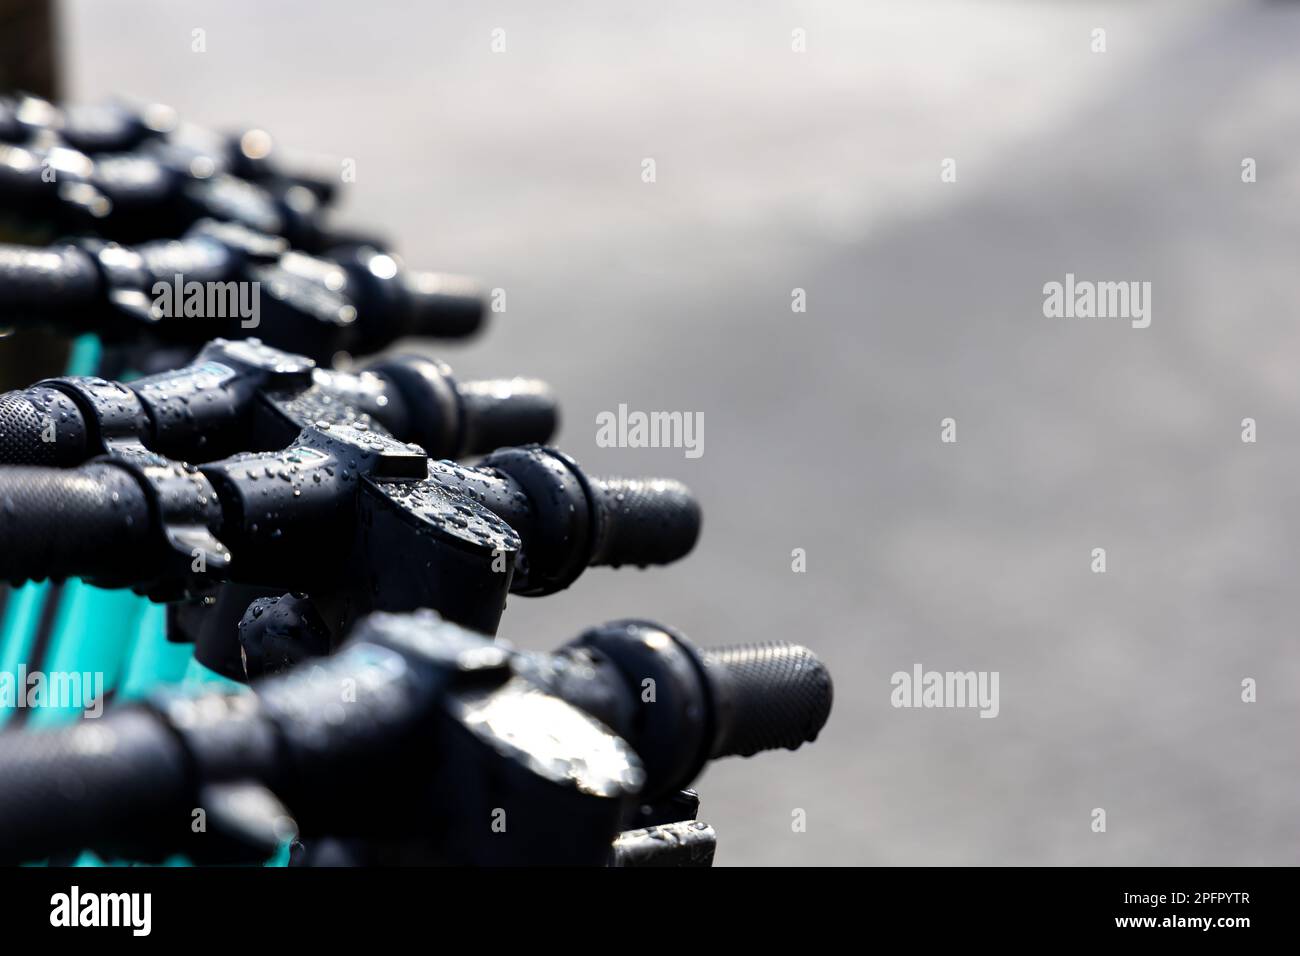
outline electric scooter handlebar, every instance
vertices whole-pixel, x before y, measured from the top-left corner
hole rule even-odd
[[[519,653],[422,611],[407,615],[376,614],[362,621],[339,655],[254,684],[254,693],[209,692],[200,696],[164,696],[67,729],[0,735],[0,862],[15,862],[87,846],[156,853],[205,850],[189,827],[193,807],[212,807],[217,787],[251,780],[283,802],[303,835],[391,836],[400,829],[410,841],[428,840],[446,861],[465,863],[604,863],[629,806],[686,787],[711,758],[778,747],[793,749],[816,738],[831,710],[831,677],[808,649],[787,644],[703,651],[670,629],[646,622],[621,622],[594,629],[555,654]],[[491,832],[492,808],[508,808],[509,836]],[[656,699],[646,701],[643,680],[654,675]]]
[[[288,181],[308,188],[323,202],[331,201],[336,191],[335,180],[316,172],[282,170],[271,137],[263,130],[249,129],[223,133],[181,122],[173,109],[161,104],[136,104],[119,101],[59,106],[32,95],[0,99],[0,141],[16,145],[54,138],[70,148],[92,156],[135,152],[145,148],[169,148],[186,156],[196,173],[227,171],[253,182]],[[207,160],[195,165],[194,159]]]
[[[400,355],[379,361],[356,373],[318,370],[310,359],[274,349],[255,339],[232,342],[218,339],[205,346],[188,366],[123,383],[92,377],[67,377],[46,380],[30,388],[0,394],[0,464],[74,466],[124,443],[139,444],[165,457],[201,464],[239,452],[272,451],[288,445],[305,426],[321,422],[342,423],[362,421],[374,429],[420,445],[431,458],[455,458],[486,453],[498,447],[549,440],[557,426],[558,406],[548,385],[532,378],[458,382],[448,365],[420,355]]]
[[[237,150],[231,155],[221,145],[153,140],[130,152],[88,154],[64,142],[43,140],[21,145],[0,142],[0,203],[22,220],[51,225],[64,232],[89,233],[124,242],[179,236],[201,219],[214,218],[285,237],[294,248],[318,254],[356,240],[326,224],[325,206],[333,194],[333,184],[325,180],[263,174],[261,161],[247,161]]]
[[[341,350],[359,355],[374,352],[405,336],[457,338],[473,335],[482,325],[486,313],[482,288],[466,277],[405,269],[395,257],[365,245],[339,252],[340,261],[290,251],[283,239],[228,222],[199,221],[182,239],[149,241],[131,247],[88,238],[52,247],[0,246],[0,323],[7,325],[47,325],[68,332],[93,332],[113,341],[153,340],[196,346],[218,335],[242,339],[253,329],[271,345],[309,350],[313,359],[324,362]],[[231,314],[231,289],[250,314]],[[257,316],[251,315],[253,283],[257,283]],[[222,307],[210,310],[209,298]]]
[[[566,588],[591,564],[668,564],[692,549],[700,529],[700,507],[684,486],[675,481],[651,480],[636,484],[587,476],[571,458],[543,446],[500,449],[477,468],[430,460],[418,449],[354,423],[306,428],[289,447],[275,452],[239,455],[199,467],[178,463],[128,443],[78,469],[0,468],[0,579],[14,582],[78,575],[105,587],[129,586],[164,600],[222,581],[307,592],[336,602],[333,631],[340,635],[361,612],[433,607],[451,619],[491,634],[499,621],[507,592],[541,596]],[[94,538],[78,542],[70,516],[94,531]]]

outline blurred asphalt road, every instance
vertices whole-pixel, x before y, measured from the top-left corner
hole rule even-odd
[[[357,161],[345,218],[385,228],[412,264],[476,273],[507,292],[508,310],[476,344],[438,350],[467,375],[525,373],[553,381],[565,404],[561,445],[598,471],[678,476],[703,497],[707,524],[697,553],[670,570],[590,572],[562,596],[511,602],[502,634],[530,647],[551,647],[592,622],[629,615],[663,618],[706,644],[789,638],[813,646],[832,666],[838,699],[823,739],[799,752],[717,764],[702,781],[703,814],[720,832],[719,864],[1291,864],[1300,846],[1300,643],[1295,628],[1300,574],[1300,343],[1296,201],[1300,178],[1300,6],[1281,3],[1096,3],[649,4],[138,2],[75,2],[65,6],[70,90],[82,100],[119,92],[166,100],[198,123],[266,125],[282,143]],[[889,675],[919,662],[928,669],[1000,671],[1001,715],[891,708]],[[1043,318],[1042,285],[1065,276],[1153,282],[1153,324]],[[704,454],[596,448],[595,414],[618,407],[704,412]],[[1242,677],[1259,680],[1259,703],[1240,703]],[[1089,572],[1092,548],[1108,549],[1108,574]],[[939,421],[956,418],[958,443],[940,444]],[[1239,441],[1242,418],[1258,419],[1258,444]],[[1107,809],[1108,832],[1090,832],[1091,808]],[[1092,28],[1107,29],[1107,53],[1089,52]],[[808,313],[791,313],[792,288],[807,289]],[[1259,182],[1240,182],[1245,156],[1258,160]],[[807,574],[790,572],[794,547],[807,549]],[[657,160],[657,183],[640,182],[642,158]],[[944,157],[957,159],[957,183],[939,181]],[[207,53],[190,52],[191,29],[206,29]],[[807,29],[807,53],[790,52],[793,28]],[[793,809],[807,811],[807,833],[791,832]],[[489,51],[495,27],[506,30],[506,53]]]

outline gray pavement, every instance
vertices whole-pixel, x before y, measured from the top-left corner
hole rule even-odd
[[[564,595],[511,602],[502,634],[529,647],[549,647],[591,622],[627,615],[661,617],[706,643],[795,638],[823,653],[836,678],[836,707],[821,740],[800,752],[716,764],[700,785],[724,864],[1293,864],[1300,841],[1300,655],[1296,634],[1300,450],[1295,201],[1300,184],[1300,8],[1284,3],[1094,3],[651,4],[142,2],[74,2],[65,6],[71,90],[83,99],[118,91],[167,100],[198,122],[265,124],[282,142],[357,161],[345,208],[356,222],[383,225],[412,263],[473,272],[507,291],[507,311],[480,342],[438,350],[466,374],[530,373],[552,380],[564,400],[563,446],[597,471],[663,474],[688,481],[703,498],[707,522],[697,553],[669,570],[590,572]],[[889,675],[919,662],[929,669],[999,671],[1001,714],[892,708]],[[1152,324],[1042,316],[1042,285],[1065,277],[1152,282]],[[595,415],[619,406],[704,412],[705,451],[597,448]],[[1259,182],[1241,183],[1241,158],[1257,159]],[[1108,573],[1090,572],[1092,548],[1107,548]],[[1258,443],[1240,442],[1242,418],[1258,420]],[[1240,702],[1242,678],[1258,680],[1258,703]],[[1107,53],[1089,52],[1092,28],[1107,30]],[[957,419],[957,443],[939,442],[944,417]],[[791,549],[806,548],[807,573],[791,573]],[[1107,809],[1107,833],[1090,831],[1092,808]],[[957,182],[939,182],[944,157],[957,159]],[[807,53],[790,52],[792,29],[807,30]],[[791,313],[793,288],[807,290],[808,312]],[[640,181],[642,158],[656,159],[657,182]],[[207,53],[191,53],[192,29],[206,30]],[[492,29],[505,29],[506,52],[490,52]],[[806,811],[807,832],[792,832],[794,810]]]

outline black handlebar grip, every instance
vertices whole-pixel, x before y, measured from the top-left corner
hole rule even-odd
[[[558,424],[558,406],[553,392],[545,382],[536,379],[518,378],[460,382],[457,388],[462,414],[463,428],[459,454],[463,455],[487,453],[501,447],[546,442],[553,436]]]
[[[705,673],[712,686],[717,724],[710,759],[733,755],[748,756],[769,749],[797,749],[802,743],[814,741],[829,716],[833,695],[831,676],[822,661],[806,647],[785,643],[768,643],[700,651]]]
[[[74,851],[159,825],[160,819],[177,818],[178,827],[188,828],[188,809],[193,806],[186,757],[178,738],[153,713],[133,707],[96,720],[84,720],[72,727],[34,732],[0,733],[0,865],[26,862],[64,851]]]
[[[40,465],[67,467],[79,464],[89,457],[86,421],[74,401],[66,394],[54,388],[39,386],[32,388],[0,394],[0,465]]]
[[[483,324],[486,307],[483,291],[477,282],[467,277],[433,272],[412,272],[402,276],[409,306],[409,317],[405,334],[443,338],[467,337],[477,332]]]
[[[105,584],[125,584],[140,577],[144,570],[139,565],[150,550],[146,546],[152,528],[148,503],[142,488],[127,471],[108,464],[92,464],[69,470],[21,466],[0,468],[0,579],[16,583],[28,580],[61,579],[71,576],[89,577]]]
[[[676,480],[658,479],[592,478],[588,482],[596,521],[595,542],[589,564],[617,566],[630,564],[640,566],[666,564],[682,558],[692,550],[699,536],[702,518],[700,506],[686,486]]]
[[[96,303],[101,285],[100,273],[92,257],[78,248],[71,246],[49,248],[6,245],[0,247],[0,326],[33,314],[39,315]]]
[[[179,240],[155,241],[141,244],[133,248],[141,258],[144,271],[149,279],[172,284],[178,276],[186,282],[219,282],[237,279],[240,262],[232,251],[226,245],[203,236]]]
[[[86,153],[98,153],[102,152],[121,153],[133,150],[154,132],[147,124],[142,114],[116,104],[75,104],[63,108],[58,131],[59,137],[74,149]]]

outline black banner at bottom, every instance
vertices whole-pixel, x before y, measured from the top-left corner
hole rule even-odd
[[[1183,942],[1195,937],[1229,943],[1256,930],[1277,931],[1289,923],[1295,896],[1294,870],[1242,868],[1112,869],[923,869],[735,870],[659,872],[417,869],[53,868],[0,869],[0,931],[11,946],[33,936],[77,934],[80,946],[148,938],[213,945],[229,941],[337,942],[344,936],[383,938],[395,933],[479,928],[498,943],[504,934],[588,930],[607,925],[656,934],[656,912],[664,915],[679,943],[727,923],[727,934],[765,933],[784,918],[825,931],[891,932],[923,926],[926,940],[975,935],[984,940],[1106,936]]]

